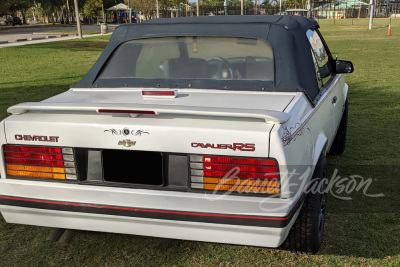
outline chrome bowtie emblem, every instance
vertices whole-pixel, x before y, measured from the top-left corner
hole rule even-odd
[[[119,140],[118,145],[121,145],[125,147],[130,147],[135,145],[136,143],[136,141],[132,141],[128,139],[125,139],[120,141]]]

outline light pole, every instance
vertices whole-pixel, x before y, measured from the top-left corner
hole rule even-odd
[[[244,0],[241,0],[241,15],[244,15],[243,9],[244,5]]]
[[[131,12],[132,14],[131,9],[131,0],[128,1],[129,9],[129,23],[132,23],[132,15]]]
[[[370,0],[370,15],[369,26],[369,30],[373,29],[372,28],[373,19],[374,5],[374,0]]]
[[[225,0],[224,3],[224,11],[225,15],[228,15],[227,10],[227,0]]]
[[[102,1],[102,9],[103,23],[107,23],[105,21],[105,14],[104,7],[104,3],[103,2],[105,1]]]
[[[70,1],[66,0],[67,10],[67,15],[66,24],[69,24],[70,8],[69,10],[69,2]]]
[[[386,16],[389,17],[390,2],[390,0],[387,0],[386,12]]]
[[[159,18],[159,4],[158,0],[156,0],[156,17]]]
[[[79,14],[78,4],[78,0],[74,0],[75,14],[76,14],[77,28],[79,40],[80,39],[84,38],[82,37],[82,33],[80,21]]]
[[[198,17],[199,15],[199,0],[196,0],[196,11]]]

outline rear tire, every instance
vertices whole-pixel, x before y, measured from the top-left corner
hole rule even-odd
[[[312,179],[311,186],[312,190],[308,193],[298,216],[281,248],[299,254],[316,254],[319,250],[321,246],[323,238],[325,220],[326,202],[327,195],[325,191],[327,184],[326,176],[327,160],[325,156],[321,155],[315,168]]]
[[[348,103],[347,98],[345,104],[345,109],[337,132],[329,153],[330,154],[334,155],[338,155],[343,154],[343,153],[345,149],[347,130],[348,114]]]

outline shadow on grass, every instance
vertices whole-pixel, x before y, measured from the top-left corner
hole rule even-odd
[[[52,81],[52,80],[48,79],[35,79],[34,81],[30,80],[23,80],[8,82],[0,82],[0,86],[3,87],[10,87],[8,88],[1,88],[0,90],[12,90],[16,89],[19,90],[19,88],[28,88],[28,87],[21,87],[20,84],[27,83],[44,83]],[[79,76],[71,76],[67,77],[57,78],[57,81],[68,80],[78,80],[78,81],[83,77]],[[44,85],[42,86],[29,86],[29,89],[30,88],[34,88],[47,86],[48,85]],[[49,86],[54,86],[51,84],[49,84]]]
[[[382,259],[386,257],[400,255],[400,234],[399,230],[400,220],[399,206],[400,198],[398,191],[400,187],[400,179],[394,179],[394,173],[400,173],[400,165],[381,165],[377,162],[371,162],[367,165],[349,163],[346,154],[352,153],[352,149],[347,149],[342,158],[327,157],[330,162],[329,179],[348,179],[344,183],[333,186],[328,195],[327,214],[324,245],[320,254],[343,255],[370,258]],[[333,178],[332,175],[335,170],[339,171]],[[364,182],[363,186],[357,187]]]
[[[379,213],[375,214],[369,213],[361,213],[353,214],[349,213],[339,214],[333,214],[330,209],[326,221],[324,243],[319,254],[324,255],[329,255],[346,256],[379,259],[383,259],[400,255],[400,244],[398,229],[400,222],[400,215],[397,213]]]
[[[397,176],[400,172],[400,161],[398,156],[400,149],[400,139],[399,114],[391,111],[400,105],[400,91],[389,85],[374,87],[369,81],[349,83],[349,120],[346,150],[342,156],[328,156],[330,180],[337,178],[348,180],[344,183],[335,185],[328,195],[327,213],[324,243],[319,254],[324,257],[329,255],[354,257],[381,260],[400,256],[400,195],[398,191],[400,187],[400,180]],[[333,178],[332,176],[335,170],[339,171]],[[355,184],[357,189],[352,188]],[[363,186],[358,187],[363,182]]]
[[[82,41],[73,41],[71,40],[67,42],[61,42],[56,45],[57,46],[54,45],[53,44],[52,49],[56,48],[60,48],[64,49],[66,48],[71,49],[78,50],[82,49],[82,51],[87,51],[87,49],[90,49],[103,50],[106,46],[108,42],[108,40],[100,41],[92,41],[88,42]]]
[[[342,156],[328,156],[330,179],[337,177],[347,178],[348,182],[333,188],[328,197],[327,217],[324,244],[320,253],[324,255],[341,255],[381,259],[400,255],[400,196],[398,192],[400,181],[397,177],[400,172],[400,162],[398,155],[400,148],[400,129],[398,125],[398,114],[390,111],[400,103],[400,91],[394,91],[394,86],[382,86],[375,88],[366,81],[349,84],[349,120],[346,149]],[[350,183],[360,185],[361,181],[370,181],[369,185],[360,186],[359,190],[353,189]],[[336,169],[338,172],[335,177],[331,175]]]
[[[87,52],[89,50],[96,50],[103,51],[107,44],[109,40],[103,37],[99,37],[95,36],[96,37],[87,37],[92,40],[85,40],[86,39],[78,40],[66,40],[59,42],[40,43],[36,44],[32,44],[24,46],[12,47],[12,49],[26,49],[28,50],[33,48],[36,49],[72,49],[75,51],[83,51]],[[93,40],[95,38],[98,40]]]

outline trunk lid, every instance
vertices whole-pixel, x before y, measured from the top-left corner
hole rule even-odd
[[[176,105],[176,106],[230,108],[243,109],[255,109],[279,111],[282,112],[288,104],[294,98],[295,93],[256,92],[248,91],[234,91],[183,89],[177,90],[177,97],[170,99],[151,97],[142,97],[142,91],[150,89],[141,88],[137,89],[128,88],[126,89],[72,89],[66,92],[48,99],[42,102],[57,103],[110,103],[150,104]]]
[[[283,111],[293,98],[293,93],[276,94],[260,92],[205,91],[179,90],[176,97],[169,99],[152,97],[148,98],[142,97],[142,90],[130,89],[102,89],[96,90],[74,89],[39,103],[29,103],[10,107],[9,112],[22,115],[8,117],[5,121],[6,143],[19,144],[84,147],[94,149],[123,149],[198,154],[214,154],[239,156],[262,157],[268,156],[269,133],[275,123],[284,123],[290,116]],[[101,114],[96,111],[103,108],[116,109],[124,109],[155,110],[158,115],[142,115],[133,118],[127,114]]]

